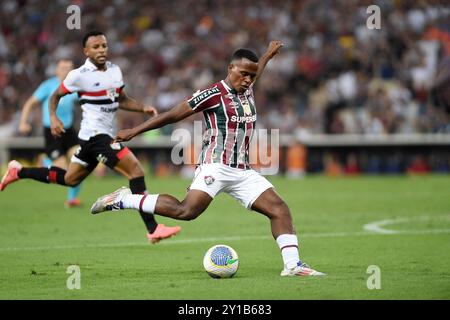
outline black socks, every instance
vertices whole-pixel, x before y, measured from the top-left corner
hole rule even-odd
[[[66,186],[64,177],[67,171],[58,167],[53,167],[47,168],[43,167],[41,168],[22,168],[18,173],[19,178],[23,179],[27,178],[46,183],[52,183],[61,185]]]

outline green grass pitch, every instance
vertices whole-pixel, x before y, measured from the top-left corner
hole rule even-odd
[[[100,180],[90,176],[85,182],[81,194],[85,208],[66,210],[63,205],[67,189],[58,186],[41,184],[31,181],[21,181],[8,187],[0,196],[0,299],[250,299],[289,300],[312,299],[450,299],[450,180],[448,176],[416,176],[333,178],[313,176],[300,180],[270,178],[279,193],[290,206],[300,243],[300,253],[303,260],[328,275],[320,278],[280,277],[282,262],[279,250],[271,235],[267,218],[245,209],[228,195],[220,194],[206,212],[194,221],[186,222],[157,217],[158,221],[170,225],[179,224],[183,229],[178,236],[154,245],[147,243],[144,226],[137,212],[129,210],[118,213],[105,213],[94,216],[89,213],[90,206],[97,197],[127,183],[122,177],[110,176]],[[228,244],[238,252],[240,260],[239,271],[233,279],[211,279],[202,268],[202,257],[209,247],[220,243]],[[181,199],[190,181],[173,177],[161,179],[147,177],[146,182],[151,192],[170,193]],[[80,267],[80,289],[68,290],[66,283],[71,274],[66,271],[72,264]],[[380,289],[367,289],[375,274],[368,272],[369,266],[378,266]],[[363,229],[368,223],[379,230],[369,231]]]

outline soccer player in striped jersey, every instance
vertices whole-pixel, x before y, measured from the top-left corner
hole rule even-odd
[[[122,73],[119,66],[107,61],[108,47],[106,36],[101,32],[93,31],[86,34],[83,39],[83,51],[87,58],[85,64],[80,67],[69,72],[67,76],[51,97],[49,102],[51,129],[51,134],[55,137],[61,137],[66,131],[64,125],[56,113],[59,101],[63,97],[74,92],[78,94],[79,99],[83,112],[80,130],[78,134],[80,147],[72,158],[68,170],[55,166],[48,168],[25,168],[17,161],[13,160],[8,165],[8,169],[1,182],[0,187],[1,192],[8,185],[18,180],[27,178],[46,183],[53,183],[65,186],[78,186],[95,168],[100,161],[128,179],[131,192],[135,194],[147,194],[143,170],[139,162],[132,152],[120,143],[113,141],[116,133],[116,113],[119,108],[130,111],[143,112],[152,115],[157,115],[156,109],[150,106],[145,106],[125,94]],[[177,234],[180,230],[179,226],[169,227],[162,224],[158,224],[153,216],[142,212],[141,216],[146,226],[148,240],[154,243]]]
[[[236,50],[228,67],[228,75],[225,79],[197,92],[189,99],[180,103],[172,109],[157,116],[132,129],[121,130],[117,135],[116,141],[128,141],[138,134],[179,121],[198,112],[203,112],[208,130],[194,178],[185,198],[181,202],[171,195],[164,194],[132,195],[128,188],[123,187],[112,193],[99,198],[90,209],[93,214],[105,211],[128,209],[132,209],[182,220],[193,220],[203,213],[216,195],[221,192],[228,193],[248,209],[261,213],[270,219],[272,234],[280,249],[284,264],[281,276],[318,276],[324,274],[311,268],[299,259],[298,242],[289,208],[276,192],[272,184],[257,172],[250,168],[249,157],[249,144],[255,127],[256,113],[253,84],[261,75],[266,65],[279,51],[282,46],[281,41],[271,41],[264,55],[259,59],[251,50],[243,49]]]

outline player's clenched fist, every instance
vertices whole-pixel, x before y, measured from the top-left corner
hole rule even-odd
[[[118,132],[115,139],[115,142],[123,142],[131,140],[136,134],[133,129],[123,129]]]
[[[158,114],[158,113],[157,109],[151,106],[145,106],[143,110],[143,112],[149,115],[153,116],[157,116]]]
[[[51,134],[55,137],[61,137],[61,136],[65,131],[64,126],[60,119],[55,116],[56,117],[51,117]]]

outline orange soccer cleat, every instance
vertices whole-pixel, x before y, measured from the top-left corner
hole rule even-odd
[[[73,198],[75,199],[67,200],[66,199],[65,204],[66,208],[69,208],[82,207],[82,203],[81,202],[78,198]]]
[[[148,233],[147,236],[148,240],[153,244],[157,243],[161,240],[172,237],[179,233],[181,231],[181,227],[178,226],[172,227],[165,226],[164,224],[158,224],[157,228],[156,229],[153,233]]]
[[[1,181],[0,186],[0,191],[3,191],[6,187],[8,185],[18,180],[19,180],[18,173],[22,168],[22,166],[18,161],[14,160],[13,160],[9,162],[7,171],[6,172]]]

